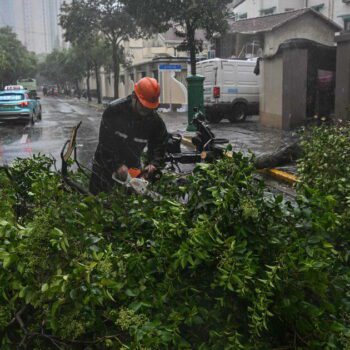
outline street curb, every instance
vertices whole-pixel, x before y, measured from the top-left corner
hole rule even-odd
[[[296,175],[277,169],[273,168],[271,169],[264,169],[257,171],[259,172],[274,178],[280,181],[282,181],[293,185],[298,182],[298,179]],[[185,145],[189,147],[194,147],[190,138],[187,137],[183,137],[182,142]],[[229,151],[225,153],[225,156],[231,158],[234,156],[234,152]]]
[[[284,182],[286,182],[293,185],[297,183],[298,181],[298,179],[296,175],[286,172],[283,171],[278,169],[273,168],[271,169],[265,169],[259,170],[260,173],[265,174],[269,176]]]

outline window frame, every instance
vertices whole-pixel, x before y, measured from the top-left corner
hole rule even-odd
[[[248,18],[248,13],[246,12],[242,13],[238,13],[236,16],[236,20],[238,21],[239,20],[244,20]]]
[[[343,18],[344,27],[344,31],[345,31],[349,32],[350,30],[350,16],[346,17]]]
[[[310,8],[318,12],[321,12],[322,8],[323,9],[325,5],[324,3],[320,3],[322,4],[311,6]]]
[[[260,15],[262,16],[266,16],[275,14],[276,8],[278,7],[274,6],[273,7],[262,9],[260,11]]]

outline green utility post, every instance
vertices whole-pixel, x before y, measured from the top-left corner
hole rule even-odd
[[[194,117],[195,111],[194,113],[194,108],[198,107],[200,111],[204,112],[204,91],[203,84],[205,77],[198,75],[194,75],[196,76],[191,76],[187,77],[188,87],[188,122],[187,131],[192,132],[197,131],[195,127],[192,122]]]

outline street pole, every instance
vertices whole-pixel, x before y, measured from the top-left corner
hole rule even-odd
[[[170,112],[172,112],[172,80],[173,72],[169,72],[170,77],[169,81],[170,91]]]
[[[193,132],[197,131],[195,125],[193,125],[193,121],[195,113],[194,109],[197,108],[202,112],[205,113],[204,108],[204,89],[203,85],[205,77],[198,75],[193,76],[188,76],[186,79],[188,83],[188,121],[187,132]]]

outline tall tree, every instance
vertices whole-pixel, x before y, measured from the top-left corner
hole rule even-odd
[[[191,74],[196,75],[196,52],[202,51],[202,42],[196,39],[196,30],[201,29],[205,30],[207,39],[211,39],[214,33],[221,33],[225,31],[227,27],[227,20],[229,12],[227,6],[232,0],[139,0],[120,0],[125,6],[130,15],[137,19],[137,24],[149,31],[158,32],[174,27],[179,35],[184,37],[184,42],[180,45],[180,49],[184,49],[190,51],[191,67]]]
[[[87,91],[89,101],[91,101],[90,87],[90,83],[91,71],[93,71],[96,79],[96,85],[97,99],[99,104],[103,103],[102,102],[102,95],[101,88],[100,71],[102,66],[110,65],[111,60],[110,58],[111,54],[110,53],[111,51],[100,38],[94,38],[94,41],[86,41],[74,43],[73,47],[76,51],[80,52],[80,56],[83,56],[83,61],[86,65]]]
[[[85,76],[87,64],[85,55],[79,50],[73,47],[67,50],[54,50],[51,54],[47,55],[45,60],[39,67],[41,75],[42,75],[52,82],[63,88],[67,86],[67,84],[76,86],[74,87],[78,89],[78,82]]]
[[[27,50],[17,38],[17,36],[10,27],[0,28],[0,83],[3,85],[16,83],[19,77],[20,78],[32,77],[36,75],[37,69],[37,60],[35,54]]]
[[[90,40],[94,41],[100,35],[111,50],[112,58],[112,65],[114,76],[114,97],[119,98],[119,81],[120,65],[123,59],[123,42],[140,35],[134,19],[125,11],[125,7],[119,1],[113,0],[75,0],[70,4],[64,3],[61,9],[60,23],[65,30],[65,36],[68,41],[79,43],[85,42]]]
[[[78,47],[73,46],[69,49],[64,51],[66,56],[63,68],[63,73],[65,77],[67,82],[74,86],[77,93],[80,94],[80,90],[79,81],[85,77],[89,75],[91,68],[90,62],[85,53],[85,52]],[[88,91],[88,97],[90,96],[91,101],[90,91]]]
[[[98,39],[95,43],[95,45],[87,50],[87,55],[92,65],[96,79],[96,84],[98,103],[102,103],[100,73],[101,67],[104,66],[110,65],[111,61],[110,57],[111,55],[111,51],[105,44],[102,40]]]

